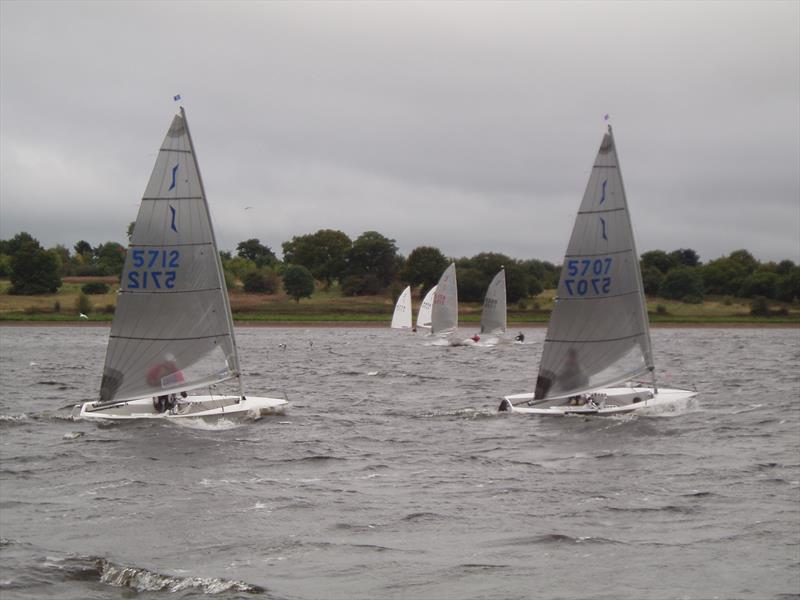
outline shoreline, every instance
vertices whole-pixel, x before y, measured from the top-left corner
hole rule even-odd
[[[389,322],[369,321],[250,321],[234,321],[234,327],[261,328],[356,328],[389,329]],[[672,329],[676,328],[695,329],[800,329],[800,322],[769,323],[707,322],[650,322],[650,329]],[[0,321],[0,328],[27,327],[110,327],[112,321]],[[547,329],[548,322],[510,323],[508,327],[509,332],[514,329]],[[464,323],[460,329],[470,329],[470,326],[480,324]]]

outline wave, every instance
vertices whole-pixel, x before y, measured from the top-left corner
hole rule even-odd
[[[572,536],[564,534],[550,533],[541,535],[512,538],[497,543],[496,545],[503,545],[524,546],[546,544],[613,544],[617,544],[624,543],[617,540],[606,538],[590,536]]]
[[[70,557],[68,558],[48,558],[42,566],[45,570],[59,572],[62,579],[76,581],[95,581],[115,587],[126,588],[139,592],[147,592],[160,591],[173,593],[177,592],[192,591],[210,595],[232,592],[252,594],[262,594],[266,592],[265,588],[237,580],[228,580],[211,577],[184,577],[168,575],[147,569],[134,566],[120,565],[101,557]]]

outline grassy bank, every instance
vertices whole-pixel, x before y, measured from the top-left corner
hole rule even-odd
[[[344,297],[334,285],[330,290],[319,290],[310,298],[297,303],[283,294],[250,294],[239,291],[232,292],[230,296],[234,319],[239,322],[284,324],[303,323],[340,323],[389,324],[394,306],[394,299],[389,296]],[[117,296],[113,291],[107,294],[89,296],[92,306],[87,319],[80,318],[76,307],[81,286],[92,279],[71,278],[66,280],[58,293],[39,296],[12,296],[7,293],[9,285],[7,281],[0,281],[0,322],[111,322]],[[743,299],[709,299],[701,304],[690,304],[657,298],[648,299],[649,318],[653,324],[716,325],[736,324],[749,325],[800,325],[800,305],[775,304],[770,307],[773,312],[783,311],[787,314],[764,317],[750,316],[750,301]],[[509,306],[508,317],[510,325],[545,324],[553,307],[554,290],[547,290],[537,297]],[[480,303],[461,303],[459,311],[459,321],[478,324],[482,307]],[[420,298],[414,298],[414,313],[418,308]]]

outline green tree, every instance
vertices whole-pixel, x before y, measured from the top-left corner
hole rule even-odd
[[[283,277],[283,283],[285,292],[298,303],[301,298],[306,297],[311,297],[314,291],[314,280],[313,276],[309,270],[303,266],[299,265],[291,265],[286,268]]]
[[[794,302],[800,299],[800,266],[793,266],[789,271],[784,274],[780,275],[777,283],[776,298],[784,302]]]
[[[449,261],[438,248],[427,246],[420,246],[411,251],[400,274],[401,278],[413,287],[422,285],[424,289],[428,289],[437,283],[441,275],[448,265]]]
[[[759,266],[759,261],[755,259],[749,251],[742,249],[730,253],[728,257],[731,260],[741,265],[745,270],[747,274],[753,273]]]
[[[664,298],[680,300],[686,301],[690,300],[695,301],[698,297],[702,302],[703,292],[703,281],[699,272],[695,269],[687,267],[678,267],[672,269],[666,274],[662,283],[660,292]]]
[[[641,255],[641,267],[643,272],[647,267],[652,267],[658,269],[662,273],[666,274],[671,269],[677,266],[677,262],[672,256],[661,250],[655,250],[646,252]]]
[[[520,267],[530,276],[538,280],[545,289],[553,289],[557,288],[560,268],[552,263],[535,259],[532,259],[519,262]],[[529,287],[533,287],[533,283],[529,283]],[[536,295],[531,291],[531,295]]]
[[[4,254],[12,256],[19,250],[24,243],[30,242],[34,242],[38,245],[38,241],[33,238],[28,232],[20,232],[12,238],[8,240],[0,240],[0,254]]]
[[[742,298],[753,298],[757,296],[762,296],[768,299],[775,299],[777,295],[777,289],[779,277],[776,273],[764,271],[757,271],[746,278],[739,293]]]
[[[678,249],[670,253],[669,256],[674,262],[677,265],[688,267],[694,267],[699,266],[700,263],[699,256],[695,250],[691,249]]]
[[[343,274],[348,282],[342,281],[342,291],[348,295],[363,295],[373,293],[388,286],[395,278],[399,268],[400,257],[397,252],[397,248],[393,239],[389,239],[375,231],[367,231],[356,239],[346,256],[346,267]]]
[[[261,244],[258,239],[254,238],[241,242],[237,246],[237,256],[241,257],[254,262],[257,267],[270,266],[274,265],[277,261],[276,256],[268,246]]]
[[[665,275],[658,269],[652,266],[648,266],[642,270],[642,277],[645,294],[649,296],[658,296]]]
[[[745,266],[740,262],[727,258],[720,258],[709,262],[705,265],[699,268],[706,293],[714,295],[738,295],[748,274]]]
[[[126,254],[126,248],[116,242],[109,241],[96,247],[94,251],[95,262],[103,274],[120,276],[124,265]]]
[[[334,280],[342,278],[342,274],[346,266],[346,256],[352,246],[352,242],[346,234],[338,230],[322,229],[312,234],[300,236],[295,236],[289,241],[282,244],[284,259],[287,263],[305,266],[315,278],[325,283],[326,290]]]
[[[36,239],[31,238],[23,240],[11,258],[10,294],[29,295],[55,293],[62,284],[60,273],[60,262],[58,256],[53,252],[44,250]]]
[[[93,253],[92,247],[88,242],[84,240],[80,240],[75,244],[73,248],[76,254],[87,256],[90,260]]]
[[[278,291],[279,283],[278,277],[273,270],[267,267],[253,269],[247,272],[242,279],[245,291],[252,293],[260,293],[273,294]]]

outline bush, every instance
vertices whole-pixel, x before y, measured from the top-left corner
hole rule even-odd
[[[750,314],[756,316],[769,316],[769,307],[767,298],[762,296],[756,296],[751,302],[751,307]]]
[[[76,300],[75,307],[79,314],[84,314],[88,315],[92,310],[92,304],[90,300],[87,295],[82,292],[78,295]]]
[[[109,291],[109,287],[106,283],[100,282],[92,282],[84,284],[81,288],[81,291],[85,294],[90,295],[107,294]]]
[[[59,301],[55,301],[53,307],[53,312],[56,313],[60,313],[61,309],[61,305]]]
[[[666,306],[662,304],[658,304],[656,307],[656,313],[659,315],[667,315],[668,313]]]
[[[344,296],[374,295],[380,293],[382,286],[380,279],[371,273],[366,275],[352,275],[345,277],[341,284],[341,291]],[[284,286],[286,286],[286,275],[289,271],[288,267],[284,275]]]
[[[682,301],[687,304],[703,304],[703,297],[699,295],[695,294],[688,294],[682,298]]]
[[[273,294],[277,292],[279,283],[277,275],[269,268],[252,269],[246,273],[243,278],[244,290],[250,293],[260,293]]]
[[[667,273],[660,287],[660,292],[663,297],[669,299],[687,301],[691,303],[696,303],[698,297],[702,303],[703,291],[703,281],[699,272],[695,269],[687,267],[679,267],[671,270]]]
[[[115,305],[113,304],[106,304],[104,308],[103,307],[103,312],[107,314],[114,314],[115,312]]]

